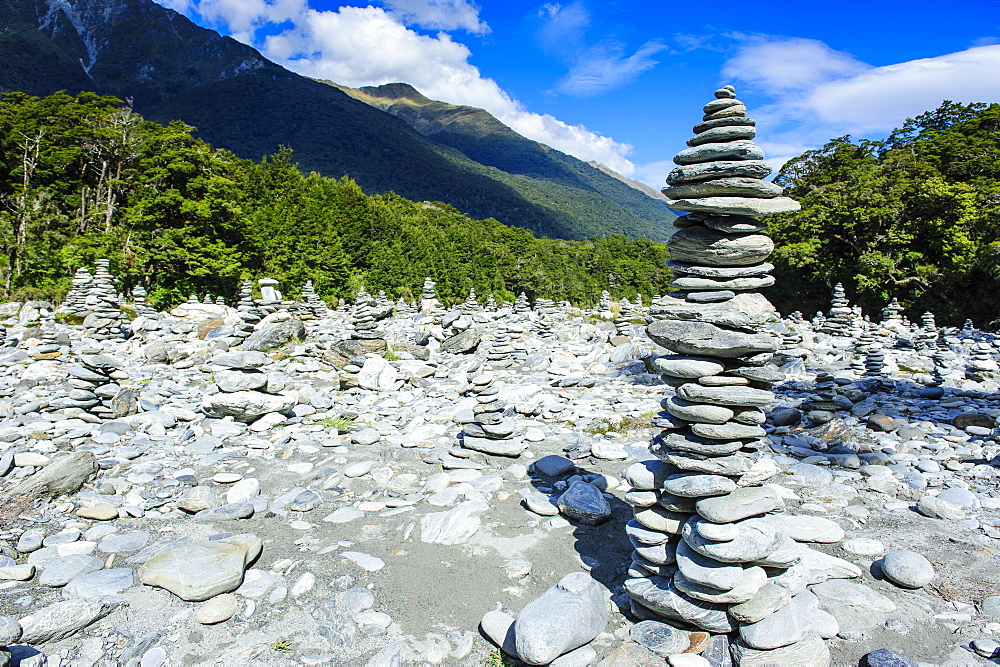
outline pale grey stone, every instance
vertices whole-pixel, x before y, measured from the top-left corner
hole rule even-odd
[[[247,391],[259,389],[267,385],[267,375],[260,372],[246,372],[235,370],[223,370],[215,373],[215,381],[220,390],[224,392],[230,392]]]
[[[99,570],[103,567],[103,560],[88,555],[78,554],[73,554],[58,559],[48,564],[38,579],[38,583],[43,586],[58,587],[64,586],[75,578]]]
[[[670,185],[720,178],[733,177],[745,177],[761,179],[769,175],[773,169],[765,162],[756,160],[737,161],[720,161],[675,167],[668,175],[666,181]]]
[[[121,553],[133,551],[137,551],[142,548],[149,542],[150,535],[147,531],[131,531],[124,533],[117,533],[108,535],[99,541],[98,545],[98,549],[105,553]]]
[[[712,603],[734,604],[744,602],[752,598],[767,581],[767,576],[762,567],[752,567],[744,569],[742,581],[735,587],[727,591],[720,591],[713,587],[688,581],[681,571],[674,574],[674,585],[686,595],[694,599]]]
[[[110,614],[117,605],[105,599],[99,600],[75,599],[54,603],[18,620],[23,629],[22,642],[31,646],[69,638],[92,623]]]
[[[421,518],[421,542],[448,545],[460,544],[467,541],[478,531],[481,525],[480,514],[489,508],[489,504],[482,500],[467,500],[447,511],[428,514]]]
[[[292,409],[297,402],[295,397],[276,394],[267,394],[256,391],[241,391],[232,393],[219,393],[207,396],[203,399],[202,408],[208,416],[219,417],[231,416],[237,421],[249,423],[266,414],[277,412],[286,412]]]
[[[739,621],[747,623],[755,623],[760,621],[786,606],[792,599],[790,592],[785,588],[768,581],[751,599],[744,602],[730,607],[728,611],[731,617]]]
[[[685,652],[691,643],[687,633],[664,623],[651,620],[646,620],[633,625],[629,631],[629,638],[633,641],[664,657],[671,655]]]
[[[681,211],[737,215],[760,216],[799,211],[801,207],[798,201],[787,197],[764,198],[732,196],[718,196],[720,197],[689,198],[667,201],[670,208]]]
[[[772,183],[758,179],[738,178],[724,178],[665,187],[661,191],[668,199],[673,200],[692,198],[726,196],[771,198],[780,196],[784,189]]]
[[[887,620],[890,613],[896,610],[896,605],[885,596],[862,584],[857,584],[837,579],[833,579],[812,586],[811,590],[818,598],[820,607],[834,616],[840,625],[841,630],[856,631],[864,631],[883,624]]]
[[[703,519],[696,516],[688,520],[682,528],[682,538],[695,551],[716,560],[731,563],[743,563],[763,558],[773,552],[785,538],[784,529],[780,522],[766,517],[746,519],[735,524],[739,530],[738,537],[730,541],[716,542],[706,539],[700,535],[697,529]]]
[[[678,568],[690,582],[713,587],[720,591],[727,591],[736,587],[743,579],[743,567],[739,564],[724,563],[705,556],[692,549],[686,542],[682,541],[676,547],[676,559]]]
[[[768,335],[760,333],[749,333],[720,327],[706,322],[659,320],[647,327],[647,335],[656,343],[672,351],[686,355],[708,355],[725,358],[732,358],[776,351],[778,347],[778,340]],[[730,403],[737,405],[755,405],[744,403]],[[773,401],[773,395],[768,401]]]
[[[669,297],[657,305],[657,316],[663,318],[688,321],[701,321],[723,326],[752,328],[763,324],[773,317],[775,310],[772,304],[762,295],[753,293],[741,293],[723,302],[712,303],[692,302],[684,299]],[[693,282],[704,283],[706,279],[683,277],[674,282]],[[708,281],[714,285],[715,281]]]
[[[532,665],[547,665],[558,656],[588,643],[604,630],[609,616],[608,604],[600,587],[587,573],[575,572],[564,576],[558,584],[547,590],[542,596],[528,604],[518,615],[514,625],[516,654],[520,660]]]
[[[747,266],[762,263],[770,254],[775,246],[769,236],[759,234],[750,234],[735,236],[699,225],[679,230],[668,241],[668,247],[671,257],[679,260],[713,266]],[[776,200],[751,200],[755,201],[778,201]]]
[[[909,550],[891,550],[883,556],[879,563],[883,574],[892,582],[905,588],[922,588],[933,580],[935,573],[932,565],[923,555]]]
[[[63,589],[62,593],[64,598],[71,599],[79,598],[92,599],[100,599],[106,596],[115,595],[134,585],[134,570],[127,568],[113,568],[95,571],[78,577],[69,582]]]
[[[227,368],[248,370],[257,369],[265,365],[269,360],[267,356],[263,352],[255,351],[232,351],[212,357],[209,361],[211,364]]]
[[[0,646],[8,646],[17,643],[21,637],[23,632],[22,628],[16,619],[9,617],[0,617]]]
[[[667,399],[665,407],[670,414],[690,422],[710,423],[723,424],[733,418],[734,414],[733,409],[718,405],[703,403],[696,403],[684,400],[675,395]]]
[[[710,632],[719,633],[731,632],[733,627],[725,611],[725,605],[717,605],[692,599],[686,596],[675,587],[671,578],[652,576],[654,577],[626,579],[625,588],[629,595],[641,605],[664,617],[687,622]]]
[[[640,490],[654,490],[662,488],[663,481],[673,472],[670,466],[659,460],[651,459],[631,464],[624,473],[625,480],[634,488]]]
[[[37,472],[4,491],[8,497],[40,495],[54,497],[75,492],[92,476],[96,474],[98,467],[97,460],[92,452],[84,451],[69,454],[54,461]]]
[[[758,276],[774,270],[774,265],[766,262],[755,265],[732,267],[708,266],[684,262],[672,259],[665,264],[676,274],[692,275],[716,279],[725,279]]]
[[[727,441],[756,439],[766,435],[766,431],[760,426],[735,422],[728,422],[723,424],[711,424],[697,423],[692,425],[691,429],[694,434],[704,438]]]
[[[676,165],[689,165],[714,161],[729,160],[761,160],[765,157],[763,150],[750,140],[736,140],[723,143],[705,143],[682,150],[672,159]]]
[[[926,516],[949,521],[957,521],[965,518],[965,511],[958,506],[946,501],[930,495],[925,495],[919,499],[916,505],[917,511]]]
[[[717,523],[732,523],[753,516],[770,512],[783,506],[783,501],[774,489],[762,487],[741,487],[734,490],[727,495],[699,500],[696,506],[699,514],[707,520]]]
[[[681,276],[671,281],[670,286],[676,290],[687,291],[710,290],[710,291],[727,290],[739,291],[744,290],[754,290],[769,287],[775,284],[775,277],[768,275],[753,276],[723,279],[717,279],[694,276]]]
[[[717,496],[727,494],[736,489],[736,484],[731,478],[715,475],[683,474],[676,474],[668,477],[664,483],[664,490],[675,495],[687,497],[694,497]]]
[[[742,640],[737,640],[733,647],[733,659],[741,667],[773,667],[777,665],[794,665],[798,667],[827,667],[831,664],[830,659],[830,651],[823,639],[816,633],[806,633],[800,641],[776,649],[766,650],[755,649],[746,645]]]
[[[677,388],[676,392],[679,397],[688,401],[730,406],[747,406],[762,407],[771,404],[775,399],[774,392],[745,386],[708,386],[692,383],[686,383]]]
[[[709,128],[690,139],[686,142],[688,146],[696,146],[707,143],[716,143],[732,141],[742,139],[753,139],[756,134],[755,128],[751,126],[722,126]]]
[[[755,649],[768,650],[782,647],[800,641],[813,625],[813,616],[818,607],[818,600],[814,594],[806,591],[793,597],[789,604],[758,622],[740,624],[740,637],[745,644]]]
[[[171,546],[153,556],[140,567],[139,574],[142,583],[167,589],[182,599],[190,601],[201,601],[238,588],[243,578],[244,569],[261,551],[262,541],[251,533],[215,540]]]

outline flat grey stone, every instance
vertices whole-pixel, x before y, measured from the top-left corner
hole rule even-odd
[[[725,196],[746,197],[771,198],[780,196],[784,189],[770,182],[758,179],[737,177],[735,178],[724,178],[665,187],[661,192],[670,200],[693,198]]]
[[[732,161],[727,160],[675,167],[667,176],[666,182],[670,185],[730,177],[745,177],[763,179],[771,173],[772,169],[766,162],[756,160]]]
[[[665,657],[671,655],[685,652],[691,643],[687,633],[664,623],[651,620],[646,620],[633,625],[629,631],[629,638],[633,641],[661,656]]]
[[[774,249],[773,241],[768,236],[760,234],[733,235],[699,225],[678,230],[668,241],[668,247],[671,257],[678,260],[712,266],[748,266],[764,262]],[[779,201],[780,200],[750,200],[764,202]]]
[[[709,303],[680,298],[668,297],[656,305],[656,314],[658,318],[688,321],[703,321],[722,326],[752,328],[762,325],[774,316],[775,310],[773,306],[763,295],[754,293],[741,293],[725,299]],[[721,285],[715,280],[700,278],[682,277],[673,282],[678,289],[729,289],[734,286],[730,284]]]
[[[655,576],[651,577],[626,579],[625,589],[632,598],[641,605],[664,617],[689,623],[713,633],[727,633],[734,629],[725,611],[725,605],[717,605],[694,600],[686,596],[675,587],[671,578]]]
[[[98,549],[105,553],[122,553],[141,550],[148,542],[151,535],[145,531],[131,531],[124,533],[117,533],[109,535],[100,540],[98,544]]]
[[[221,391],[226,392],[250,391],[263,388],[267,385],[268,379],[266,374],[261,372],[247,372],[236,370],[223,370],[215,373],[215,382]]]
[[[885,596],[862,584],[851,583],[840,579],[832,579],[812,586],[810,590],[817,596],[821,608],[833,615],[839,623],[841,630],[864,632],[885,623],[890,613],[896,610],[896,605]]]
[[[761,559],[775,551],[785,538],[784,529],[780,522],[767,517],[751,518],[733,524],[738,528],[738,536],[731,541],[717,542],[702,537],[698,531],[699,524],[704,520],[696,516],[688,520],[682,528],[682,538],[693,550],[715,560],[731,563],[744,563]]]
[[[727,495],[699,500],[696,506],[699,514],[707,520],[717,523],[731,523],[753,516],[770,512],[783,506],[783,502],[780,496],[773,489],[762,487],[739,487]]]
[[[728,611],[732,618],[745,623],[755,623],[762,620],[786,606],[792,599],[790,592],[785,588],[772,583],[768,582],[750,599],[742,603],[731,606]]]
[[[655,343],[677,353],[687,355],[708,355],[725,358],[732,358],[776,351],[778,344],[777,339],[765,334],[757,333],[749,333],[721,327],[705,322],[658,320],[647,327],[647,334]],[[697,402],[711,402],[693,400]]]
[[[38,579],[38,583],[43,586],[58,587],[64,586],[75,578],[101,569],[104,563],[102,559],[82,554],[72,554],[58,559],[48,564]]]
[[[802,208],[798,201],[787,197],[761,198],[745,196],[716,196],[718,197],[688,198],[668,201],[668,206],[675,210],[691,212],[704,212],[721,214],[755,216],[759,216],[798,211]]]
[[[239,502],[235,503],[224,504],[217,507],[205,509],[197,512],[192,518],[197,521],[230,521],[252,517],[255,511],[254,505],[248,502]]]
[[[759,650],[769,650],[792,644],[801,640],[812,627],[814,615],[818,607],[818,600],[814,594],[805,591],[792,598],[790,603],[758,622],[741,624],[740,629],[740,637],[746,645]]]
[[[138,569],[142,583],[167,589],[182,599],[190,601],[201,601],[236,589],[242,581],[245,567],[261,552],[262,541],[254,535],[245,534],[216,540],[182,544],[168,547],[150,558]]]
[[[674,163],[680,165],[686,165],[723,160],[762,160],[764,156],[763,150],[750,140],[740,139],[721,143],[705,143],[682,150],[673,159]]]
[[[715,475],[683,474],[670,475],[664,483],[664,490],[675,495],[686,497],[696,497],[717,496],[727,494],[736,489],[736,484],[731,478]]]
[[[766,406],[773,402],[775,398],[773,392],[745,386],[708,386],[692,383],[686,383],[677,388],[676,392],[679,397],[688,401],[730,406],[746,406],[761,407]]]
[[[743,567],[739,564],[724,563],[710,558],[694,550],[682,540],[676,547],[676,561],[679,569],[689,581],[699,584],[713,587],[720,591],[728,591],[738,586],[743,579]]]
[[[18,620],[23,629],[22,642],[31,646],[69,638],[92,623],[110,614],[117,605],[106,600],[73,599],[54,603]]]
[[[64,587],[62,593],[64,598],[69,599],[85,598],[98,600],[107,596],[119,594],[126,589],[134,586],[134,570],[127,568],[114,568],[94,571],[75,578]]]
[[[751,126],[723,126],[710,128],[690,139],[686,142],[688,146],[696,146],[707,143],[716,143],[727,142],[742,139],[753,139],[756,134],[755,128]]]
[[[800,641],[776,649],[762,650],[751,648],[740,639],[734,643],[732,652],[735,663],[743,667],[772,667],[776,665],[795,665],[795,667],[827,667],[831,664],[830,659],[830,652],[824,641],[817,633],[806,633]]]
[[[547,590],[542,596],[531,602],[518,614],[514,627],[516,654],[521,660],[534,665],[548,664],[560,655],[584,645],[596,638],[605,628],[609,614],[608,605],[600,587],[587,573],[575,572],[564,576],[558,584]]]

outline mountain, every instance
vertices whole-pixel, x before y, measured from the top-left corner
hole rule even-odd
[[[178,13],[147,0],[0,0],[0,89],[42,95],[65,89],[72,93],[88,90],[121,98],[147,118],[163,123],[178,119],[197,127],[200,138],[243,157],[259,159],[290,145],[301,168],[335,177],[350,176],[369,193],[393,191],[411,200],[443,201],[476,218],[489,217],[554,238],[583,239],[615,233],[665,240],[674,215],[657,201],[637,196],[631,188],[576,159],[516,134],[484,111],[432,102],[408,86],[397,90],[397,111],[390,113],[344,89],[295,74],[264,58],[257,50],[200,27]],[[414,113],[409,117],[399,111],[411,99]],[[381,95],[362,91],[374,100],[390,95],[394,85]]]

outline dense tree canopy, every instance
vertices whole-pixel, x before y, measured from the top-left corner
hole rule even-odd
[[[846,135],[788,162],[775,180],[803,205],[802,211],[777,217],[770,226],[776,245],[777,285],[769,295],[782,312],[827,310],[832,286],[843,281],[851,299],[877,318],[879,309],[896,295],[912,319],[929,309],[943,322],[960,325],[968,316],[981,327],[1000,318],[1000,224],[1000,104],[945,104],[910,121],[883,141],[853,141]]]
[[[144,120],[114,98],[85,93],[74,97],[61,92],[41,99],[14,92],[0,97],[0,288],[6,298],[61,298],[75,270],[105,256],[127,289],[141,283],[162,308],[178,302],[195,292],[235,297],[240,279],[277,277],[285,294],[294,295],[308,279],[324,297],[351,297],[363,284],[370,290],[384,289],[390,296],[416,297],[426,275],[438,282],[438,296],[449,303],[461,301],[473,287],[478,295],[510,300],[518,293],[591,305],[606,288],[617,298],[667,292],[666,247],[643,239],[631,241],[619,235],[583,242],[539,238],[491,219],[475,221],[447,204],[409,201],[393,194],[366,196],[353,180],[301,174],[288,149],[255,164],[193,138],[193,127],[177,122],[164,126]]]

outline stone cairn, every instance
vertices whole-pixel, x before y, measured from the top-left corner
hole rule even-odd
[[[497,303],[492,293],[488,295],[487,301],[484,307],[485,312],[496,312],[498,309]]]
[[[147,294],[146,290],[140,285],[135,285],[131,291],[132,303],[137,315],[151,315],[157,312],[146,300]]]
[[[871,377],[885,377],[885,351],[879,344],[873,344],[868,347],[865,360],[865,375]]]
[[[488,365],[494,369],[499,369],[508,368],[513,365],[513,361],[512,357],[514,349],[511,344],[509,334],[504,326],[499,325],[493,335],[491,343],[486,356]]]
[[[301,301],[302,305],[301,309],[313,317],[320,318],[326,316],[327,312],[326,304],[322,300],[315,292],[313,284],[311,280],[307,280],[301,291]]]
[[[902,324],[902,318],[901,314],[903,310],[902,306],[898,302],[897,298],[893,297],[891,301],[882,309],[881,315],[883,324]]]
[[[415,312],[415,308],[408,304],[401,296],[397,301],[394,307],[397,315],[402,316],[407,316],[411,315]]]
[[[1000,368],[994,359],[992,354],[994,349],[992,345],[984,341],[979,341],[975,345],[967,362],[965,368],[965,374],[967,378],[976,381],[981,381],[995,379],[1000,373]]]
[[[478,303],[475,293],[474,288],[470,288],[467,298],[459,307],[462,312],[468,314],[479,312],[482,312],[482,308]]]
[[[422,288],[422,294],[420,310],[426,312],[440,309],[441,305],[436,296],[435,289],[436,283],[426,276]]]
[[[84,316],[88,313],[90,309],[87,305],[87,297],[93,280],[92,276],[86,268],[80,267],[76,271],[72,280],[71,287],[57,312],[78,316]]]
[[[632,322],[633,314],[632,310],[633,306],[627,299],[622,298],[620,302],[620,310],[618,315],[613,322],[618,336],[627,337],[631,338],[632,332]]]
[[[547,313],[543,311],[544,312],[539,313],[533,327],[535,335],[542,340],[554,340],[556,337],[552,329],[552,321]]]
[[[62,367],[70,376],[68,383],[72,388],[67,397],[52,401],[48,408],[52,410],[74,407],[80,408],[100,418],[107,419],[115,419],[134,414],[138,411],[138,394],[133,388],[120,386],[119,382],[128,379],[128,375],[122,370],[121,365],[115,358],[101,354],[81,354],[79,358],[82,364]]]
[[[96,262],[95,273],[87,294],[87,304],[90,311],[83,324],[89,331],[89,337],[99,340],[119,339],[123,337],[122,325],[125,320],[118,300],[113,277],[109,270],[110,260],[103,259]]]
[[[357,296],[351,312],[351,322],[353,329],[351,336],[353,339],[366,340],[380,339],[384,337],[384,333],[378,330],[376,318],[377,303],[362,287]]]
[[[507,402],[501,399],[496,385],[491,385],[476,393],[477,404],[473,407],[473,421],[465,424],[463,430],[463,446],[468,449],[493,455],[510,456],[519,456],[527,446],[521,438],[515,438],[516,424],[512,419],[506,417]]]
[[[522,292],[516,297],[513,307],[513,312],[516,314],[524,314],[531,311],[531,307],[526,295]]]
[[[922,350],[935,348],[937,344],[938,332],[935,320],[933,313],[928,311],[923,314],[921,318],[921,325],[914,333],[914,341],[916,348]]]
[[[797,201],[781,196],[782,188],[762,180],[772,171],[754,142],[755,128],[730,85],[717,91],[686,150],[677,155],[664,192],[672,209],[691,212],[674,222],[679,229],[668,242],[676,288],[659,319],[647,327],[650,339],[674,353],[653,362],[677,393],[663,400],[667,412],[655,422],[666,429],[649,446],[655,459],[631,465],[625,475],[634,489],[625,496],[635,509],[626,531],[636,550],[625,585],[637,617],[690,623],[712,633],[741,632],[732,651],[737,662],[759,664],[819,664],[830,655],[820,636],[829,636],[829,616],[817,609],[815,596],[804,591],[793,597],[776,579],[799,559],[793,539],[809,539],[789,528],[792,518],[773,514],[784,505],[776,491],[761,485],[778,471],[775,463],[763,450],[765,408],[775,400],[769,386],[782,375],[767,367],[779,339],[758,330],[775,313],[772,305],[754,289],[774,283],[765,261],[774,247],[757,216],[800,209]],[[776,622],[816,631],[789,636],[769,630]],[[714,637],[708,651],[728,646],[726,636]]]
[[[232,346],[239,345],[254,332],[254,325],[261,321],[262,316],[253,299],[253,290],[252,283],[248,280],[242,282],[238,298],[237,309],[240,318],[239,322],[235,323],[232,335],[233,341]]]
[[[834,286],[831,302],[831,307],[821,329],[821,332],[832,335],[847,335],[848,329],[851,324],[853,314],[843,286],[840,282]]]
[[[278,280],[271,278],[262,278],[257,281],[260,289],[260,298],[257,302],[257,306],[264,315],[268,315],[278,311],[282,305],[282,296],[281,292],[277,290]]]

